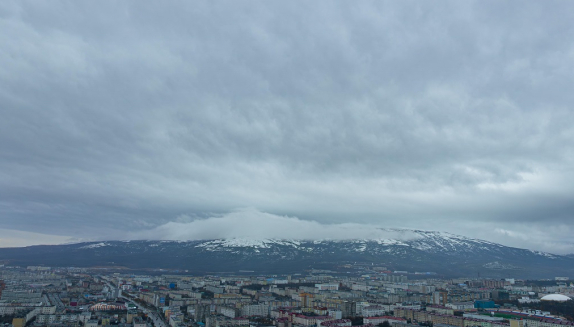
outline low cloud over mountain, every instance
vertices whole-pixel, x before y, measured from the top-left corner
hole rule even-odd
[[[325,224],[314,221],[301,220],[295,217],[280,216],[262,212],[252,209],[245,209],[221,216],[184,222],[189,218],[181,217],[180,221],[167,223],[147,231],[132,234],[130,238],[141,239],[187,240],[223,239],[236,238],[317,240],[326,239],[340,240],[357,239],[380,239],[387,238],[407,240],[416,238],[417,234],[406,231],[383,230],[380,226],[369,224],[346,223],[338,224]]]

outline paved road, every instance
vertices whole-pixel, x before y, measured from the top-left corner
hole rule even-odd
[[[142,311],[146,314],[151,318],[154,324],[154,326],[161,327],[167,327],[167,325],[163,319],[155,312],[148,309],[142,306],[128,298],[122,296],[122,298],[131,303],[135,305],[138,309]]]
[[[60,311],[64,309],[65,307],[65,306],[61,300],[59,294],[55,293],[48,293],[48,298],[52,305],[56,305],[57,306],[57,310]]]
[[[157,314],[157,313],[142,306],[128,298],[122,295],[121,298],[131,303],[146,314],[152,319],[154,326],[159,327],[168,327],[167,323],[163,320],[164,319]],[[113,285],[107,280],[102,278],[111,290],[118,288]]]

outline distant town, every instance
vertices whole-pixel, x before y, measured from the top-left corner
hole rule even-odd
[[[99,326],[222,327],[412,327],[417,326],[440,327],[546,327],[573,326],[574,306],[574,284],[566,277],[543,280],[494,279],[474,278],[440,279],[428,275],[420,276],[388,271],[385,266],[375,267],[370,274],[338,275],[316,270],[300,274],[282,275],[250,275],[249,271],[237,276],[227,275],[190,276],[182,272],[175,273],[158,271],[148,274],[127,273],[117,269],[32,266],[0,266],[0,319],[2,327],[47,326],[55,327],[74,326],[95,327]]]

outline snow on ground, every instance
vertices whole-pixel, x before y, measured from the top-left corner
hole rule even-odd
[[[108,246],[110,245],[104,242],[102,242],[100,243],[92,244],[81,247],[79,248],[82,249],[87,249],[98,248]]]

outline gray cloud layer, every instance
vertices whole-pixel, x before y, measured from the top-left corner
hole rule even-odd
[[[0,220],[4,229],[86,238],[121,238],[174,221],[181,215],[203,218],[218,216],[243,207],[325,223],[356,223],[444,230],[510,244],[556,252],[574,252],[570,237],[574,231],[574,144],[574,65],[573,24],[568,14],[574,5],[563,2],[360,2],[313,3],[290,1],[253,4],[238,1],[155,4],[151,2],[49,2],[5,1],[0,4],[0,193]]]
[[[166,223],[151,230],[129,234],[130,238],[134,239],[187,240],[220,239],[279,239],[316,240],[333,239],[338,240],[375,239],[396,239],[401,240],[412,239],[421,237],[409,230],[386,230],[377,225],[349,223],[333,224],[322,224],[316,221],[302,220],[295,217],[281,216],[260,212],[252,208],[246,208],[222,216],[203,219],[190,219],[190,217],[182,216],[176,221]]]

